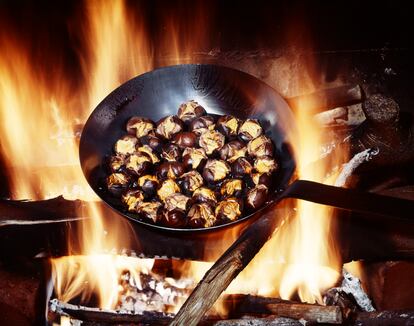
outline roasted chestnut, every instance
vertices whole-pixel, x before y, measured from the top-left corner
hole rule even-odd
[[[151,147],[147,145],[143,145],[137,149],[137,152],[142,153],[143,153],[147,154],[150,158],[152,163],[155,164],[159,162],[160,160],[158,156],[156,154],[152,149]]]
[[[233,116],[229,115],[223,115],[225,116],[221,116],[217,121],[216,128],[220,132],[227,137],[230,137],[238,135],[237,134],[239,122],[238,119]]]
[[[167,197],[172,194],[177,193],[181,190],[174,180],[170,179],[168,179],[163,181],[157,191],[157,194],[159,198],[163,203]]]
[[[213,130],[209,130],[202,134],[199,139],[199,146],[204,149],[207,155],[211,155],[214,151],[219,150],[222,148],[225,142],[225,138],[224,135],[217,131]]]
[[[193,192],[192,198],[193,198],[195,202],[203,203],[207,203],[211,205],[215,205],[217,203],[217,199],[215,193],[210,189],[206,187],[200,187]]]
[[[220,202],[219,202],[215,209],[215,215],[217,219],[224,220],[228,220],[233,221],[237,219],[241,216],[242,212],[242,203],[239,199],[235,198],[228,198],[224,200]]]
[[[132,174],[140,176],[147,172],[151,167],[152,165],[151,159],[147,154],[142,152],[138,152],[138,153],[131,154],[126,160],[126,164],[125,165],[128,172]]]
[[[211,159],[206,162],[206,164],[203,170],[203,174],[202,174],[205,181],[211,184],[216,183],[226,178],[230,171],[230,167],[226,162],[222,160],[217,160]]]
[[[223,146],[219,153],[222,160],[225,160],[231,163],[238,159],[240,157],[245,157],[247,152],[247,148],[244,143],[244,142],[237,140],[228,143]]]
[[[129,179],[125,174],[121,173],[112,173],[112,174],[108,176],[106,181],[107,187],[109,192],[118,197],[121,196],[122,192],[128,187]]]
[[[181,227],[185,226],[186,222],[186,213],[180,210],[175,209],[173,210],[163,210],[160,220],[160,223],[166,226],[171,227]]]
[[[242,180],[238,179],[229,179],[224,181],[220,188],[220,192],[222,196],[222,197],[226,198],[227,197],[239,197],[242,195],[243,191],[243,184]]]
[[[259,208],[266,202],[268,193],[268,188],[264,185],[261,184],[248,191],[246,198],[246,205],[249,209],[254,210],[258,209]]]
[[[161,218],[161,213],[162,205],[160,202],[156,201],[152,201],[150,202],[142,202],[138,204],[136,209],[139,214],[145,218],[151,220],[155,223]]]
[[[182,149],[184,149],[188,147],[194,147],[196,143],[197,139],[196,135],[192,132],[180,132],[173,137],[173,143],[174,143],[180,147]]]
[[[183,124],[181,120],[176,116],[167,116],[159,121],[157,124],[156,133],[157,135],[169,140],[176,134],[182,131],[183,129]]]
[[[145,136],[140,138],[140,142],[144,145],[145,145],[149,146],[152,150],[158,153],[160,153],[162,148],[163,143],[161,139],[158,136],[157,137],[153,131]]]
[[[260,173],[267,173],[271,174],[272,173],[276,170],[278,166],[276,162],[272,157],[266,156],[263,156],[256,158],[254,162],[254,170]]]
[[[180,119],[186,123],[190,122],[196,118],[202,116],[206,114],[206,110],[194,100],[191,100],[180,105],[177,114]]]
[[[209,130],[213,130],[215,126],[214,122],[214,118],[211,116],[206,115],[206,116],[199,117],[192,121],[190,125],[189,130],[193,132],[198,136]]]
[[[148,133],[152,131],[153,130],[155,125],[154,122],[149,119],[141,117],[133,117],[128,120],[126,127],[127,132],[132,135],[134,135],[138,138],[148,135]]]
[[[177,210],[186,211],[192,199],[180,193],[173,193],[165,198],[165,206],[166,210],[171,211],[176,209]]]
[[[261,126],[257,120],[253,119],[247,119],[241,124],[239,128],[238,133],[239,138],[246,142],[250,142],[249,141],[258,137],[263,134],[263,130]]]
[[[271,175],[266,173],[252,173],[250,177],[250,183],[251,183],[253,187],[259,185],[264,185],[268,188],[270,188],[272,179],[271,180]]]
[[[180,148],[175,144],[167,144],[167,145],[163,147],[161,155],[162,158],[168,161],[173,162],[181,160],[182,153],[181,152]]]
[[[189,194],[193,192],[198,188],[202,186],[204,181],[202,177],[198,172],[193,170],[193,171],[188,172],[183,174],[180,179],[179,183],[184,193]]]
[[[114,155],[110,157],[109,162],[109,168],[113,173],[120,172],[125,165],[125,161],[126,159],[124,155]]]
[[[244,157],[240,157],[234,162],[233,162],[231,166],[233,175],[237,177],[243,177],[250,174],[251,173],[253,168],[252,167],[251,163]]]
[[[126,155],[134,153],[139,143],[138,139],[134,136],[128,135],[126,135],[121,138],[115,143],[114,149],[117,154]]]
[[[271,140],[267,137],[263,135],[262,135],[250,141],[247,146],[249,156],[259,157],[264,156],[272,156],[273,154],[273,144]]]
[[[138,178],[138,185],[142,190],[143,192],[149,196],[151,196],[155,195],[159,184],[159,182],[156,176],[150,175],[144,175]]]
[[[130,211],[136,211],[137,205],[142,202],[144,201],[144,195],[142,191],[136,189],[132,189],[127,191],[127,192],[123,194],[121,199],[123,203],[127,206],[129,212]]]
[[[188,225],[194,228],[209,227],[214,225],[216,221],[216,219],[212,209],[211,208],[207,203],[202,203],[198,204],[194,204],[190,209],[187,216],[188,216]]]
[[[207,156],[204,149],[200,148],[186,148],[183,153],[183,158],[182,160],[184,165],[186,169],[196,169],[200,167],[202,167],[203,164],[207,158]]]
[[[158,166],[157,171],[156,169],[156,174],[159,179],[164,179],[166,178],[175,179],[181,176],[185,171],[185,169],[183,163],[177,162],[164,162]]]

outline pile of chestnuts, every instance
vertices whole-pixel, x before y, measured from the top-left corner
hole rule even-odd
[[[260,122],[253,119],[241,120],[236,117],[228,115],[218,116],[208,115],[205,109],[195,101],[189,101],[180,105],[177,114],[165,117],[155,123],[149,119],[141,117],[131,117],[126,125],[127,134],[118,140],[114,146],[114,153],[108,160],[108,175],[106,179],[106,185],[109,192],[120,201],[128,212],[147,222],[177,228],[204,228],[231,222],[253,212],[265,204],[278,165],[274,155],[274,146],[270,138],[266,136]]]

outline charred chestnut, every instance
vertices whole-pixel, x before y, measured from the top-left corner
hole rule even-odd
[[[163,143],[161,139],[152,132],[145,136],[140,138],[141,143],[148,146],[154,151],[159,153],[161,151]]]
[[[116,153],[122,155],[126,155],[134,153],[139,143],[138,139],[134,136],[128,135],[126,135],[121,138],[115,143],[114,149]]]
[[[213,130],[215,126],[214,122],[214,118],[211,116],[206,115],[206,116],[199,117],[192,121],[190,125],[189,130],[193,132],[198,136],[209,130]]]
[[[181,187],[182,188],[184,193],[190,194],[203,185],[203,179],[199,172],[193,170],[193,171],[188,172],[183,174],[180,179],[180,183]]]
[[[252,166],[248,160],[244,157],[239,157],[231,166],[233,175],[237,177],[242,177],[248,175],[252,172]]]
[[[165,206],[166,210],[170,211],[175,210],[180,210],[185,212],[187,210],[191,200],[190,198],[180,193],[174,193],[165,198]]]
[[[238,119],[233,116],[229,115],[224,115],[219,118],[216,125],[216,129],[221,132],[221,133],[227,137],[230,137],[238,135],[237,134],[239,122]]]
[[[193,198],[195,202],[203,203],[207,203],[211,205],[215,205],[217,203],[217,199],[215,193],[210,189],[206,187],[200,187],[193,192],[193,194],[192,198]]]
[[[186,222],[186,215],[183,211],[175,209],[176,210],[164,210],[162,213],[161,219],[160,220],[161,224],[162,224],[169,227],[181,227],[185,226]]]
[[[150,158],[152,163],[155,164],[159,162],[160,160],[158,156],[156,154],[152,149],[151,147],[147,145],[144,145],[140,147],[136,150],[140,153],[144,153],[147,154]]]
[[[152,165],[151,159],[146,153],[138,152],[140,153],[135,153],[131,155],[126,159],[126,163],[125,165],[128,172],[132,174],[140,176],[147,172],[151,167]]]
[[[272,187],[271,186],[271,175],[266,173],[252,173],[250,177],[250,183],[254,186],[252,187],[259,185],[264,185],[268,188]]]
[[[258,137],[263,134],[263,130],[261,126],[257,120],[253,119],[246,119],[240,126],[238,133],[239,138],[246,142],[250,142],[249,141]]]
[[[151,201],[153,202],[142,202],[138,204],[136,210],[139,214],[145,218],[150,220],[155,223],[159,220],[160,220],[161,216],[162,205],[161,203],[156,201]]]
[[[121,196],[122,192],[128,187],[129,179],[125,174],[121,173],[114,173],[110,175],[109,175],[106,180],[108,191],[113,194],[113,195],[118,197]]]
[[[188,147],[194,147],[196,143],[197,139],[196,135],[192,132],[180,132],[173,137],[173,143],[174,143],[180,147],[182,149],[184,149]]]
[[[206,114],[206,110],[194,100],[191,100],[180,105],[177,114],[180,119],[186,123],[190,122],[196,118],[202,116]]]
[[[202,167],[203,164],[207,158],[207,156],[203,148],[186,148],[183,153],[183,163],[186,169],[196,169],[200,167]]]
[[[268,156],[263,156],[255,159],[254,164],[254,168],[257,172],[262,173],[266,173],[270,174],[277,170],[278,165],[274,159]]]
[[[268,189],[266,186],[262,185],[258,185],[247,193],[246,200],[246,205],[249,209],[254,210],[258,209],[259,208],[266,202],[268,193]]]
[[[114,155],[110,157],[109,162],[109,169],[114,173],[119,172],[125,165],[125,160],[126,160],[124,155]]]
[[[127,191],[127,192],[123,194],[121,199],[123,203],[127,206],[129,212],[130,211],[136,211],[137,205],[142,202],[144,201],[144,195],[142,191],[138,190],[132,189]]]
[[[215,209],[215,215],[217,219],[224,220],[228,220],[233,221],[237,219],[241,216],[242,212],[242,204],[240,200],[236,198],[228,198],[218,203],[218,204]]]
[[[211,155],[214,151],[219,150],[222,148],[225,143],[225,139],[224,135],[217,131],[213,130],[209,130],[202,134],[199,139],[199,146],[204,149],[207,155]]]
[[[161,164],[160,164],[157,169],[156,174],[159,179],[164,179],[166,178],[175,179],[181,176],[185,171],[183,163],[177,162],[165,162]]]
[[[202,203],[198,204],[194,204],[190,209],[188,213],[188,225],[194,228],[209,227],[214,225],[216,220],[213,211],[209,205],[205,203]]]
[[[153,130],[155,125],[154,122],[149,119],[141,117],[133,117],[128,120],[126,127],[127,132],[132,135],[134,135],[138,138],[140,138],[147,135]]]
[[[244,142],[237,140],[228,143],[223,146],[219,153],[222,160],[225,160],[231,163],[238,159],[240,157],[245,157],[247,152],[247,148],[244,143]]]
[[[179,161],[181,158],[182,153],[181,152],[180,148],[175,144],[167,144],[167,145],[163,147],[161,155],[162,158],[168,161],[172,162]]]
[[[267,137],[263,135],[262,135],[250,141],[247,146],[248,151],[249,155],[255,157],[268,156],[272,156],[273,154],[273,144],[271,140]]]
[[[157,124],[156,133],[159,136],[169,140],[176,134],[182,131],[183,129],[183,124],[181,120],[176,116],[167,116],[159,121]]]
[[[163,203],[167,197],[172,194],[177,193],[181,190],[174,180],[168,179],[162,182],[158,190],[157,189],[157,194],[159,198]]]
[[[152,196],[156,194],[156,191],[158,187],[159,183],[158,179],[155,176],[151,175],[145,175],[138,178],[138,185],[142,190],[143,192],[149,196]]]
[[[218,182],[226,178],[230,171],[230,167],[226,162],[222,160],[217,160],[211,159],[206,162],[206,164],[203,170],[203,174],[202,174],[205,181],[211,184],[217,183]]]
[[[243,184],[242,180],[238,179],[229,179],[224,181],[220,188],[220,192],[222,196],[222,197],[226,198],[227,197],[238,197],[242,195],[243,189]]]

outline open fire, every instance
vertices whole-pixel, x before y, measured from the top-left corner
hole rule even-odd
[[[108,309],[126,308],[119,303],[126,290],[121,281],[128,273],[128,281],[138,289],[142,288],[142,274],[151,276],[155,259],[130,257],[113,252],[114,248],[128,248],[131,243],[140,241],[127,221],[123,218],[108,220],[97,203],[98,199],[86,183],[78,162],[78,134],[82,125],[94,107],[115,88],[130,78],[154,69],[159,48],[173,55],[173,64],[188,63],[194,60],[191,55],[200,43],[208,40],[207,22],[202,24],[205,19],[199,12],[199,27],[190,39],[186,33],[186,26],[180,20],[166,19],[166,35],[155,45],[136,13],[132,14],[124,1],[86,2],[82,17],[76,20],[74,31],[82,41],[78,52],[82,75],[79,85],[75,85],[67,81],[57,59],[51,66],[53,73],[50,77],[32,65],[28,45],[14,40],[10,35],[0,32],[0,45],[9,55],[0,57],[0,102],[2,153],[7,162],[10,182],[14,199],[44,199],[62,195],[68,199],[80,199],[88,201],[88,209],[78,214],[91,217],[83,221],[80,234],[70,234],[68,239],[69,247],[80,239],[81,250],[74,249],[69,256],[51,259],[56,299],[67,303],[75,300],[86,305],[94,300],[98,307]],[[323,293],[337,283],[341,276],[342,263],[330,237],[332,209],[303,201],[296,201],[296,216],[280,227],[276,233],[241,274],[232,282],[225,294],[243,293],[265,296],[279,296],[283,299],[299,298],[303,302],[323,304]],[[326,142],[323,128],[316,128],[313,119],[312,103],[302,102],[295,114],[300,131],[292,130],[291,138],[294,146],[298,178],[334,185],[342,164],[349,160],[347,150],[335,151],[334,161],[325,167],[320,159],[324,153],[320,150]],[[212,264],[207,262],[171,262],[181,279],[176,280],[157,280],[178,288],[189,279],[182,297],[199,281]],[[313,69],[309,65],[309,70],[296,77],[292,71],[293,86],[300,94],[313,91]],[[230,243],[237,238],[239,229],[226,231]],[[165,312],[176,312],[180,306],[175,301],[173,307]],[[164,305],[153,308],[163,311]],[[106,233],[111,228],[111,237]],[[216,307],[222,313],[222,307]]]

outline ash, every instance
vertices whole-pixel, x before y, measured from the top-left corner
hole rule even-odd
[[[120,291],[119,300],[116,309],[121,312],[125,312],[139,314],[145,311],[170,312],[176,312],[190,294],[195,285],[194,280],[190,279],[181,279],[177,280],[167,277],[161,277],[155,274],[145,274],[141,273],[136,276],[132,276],[129,272],[125,271],[121,276],[119,281]]]

